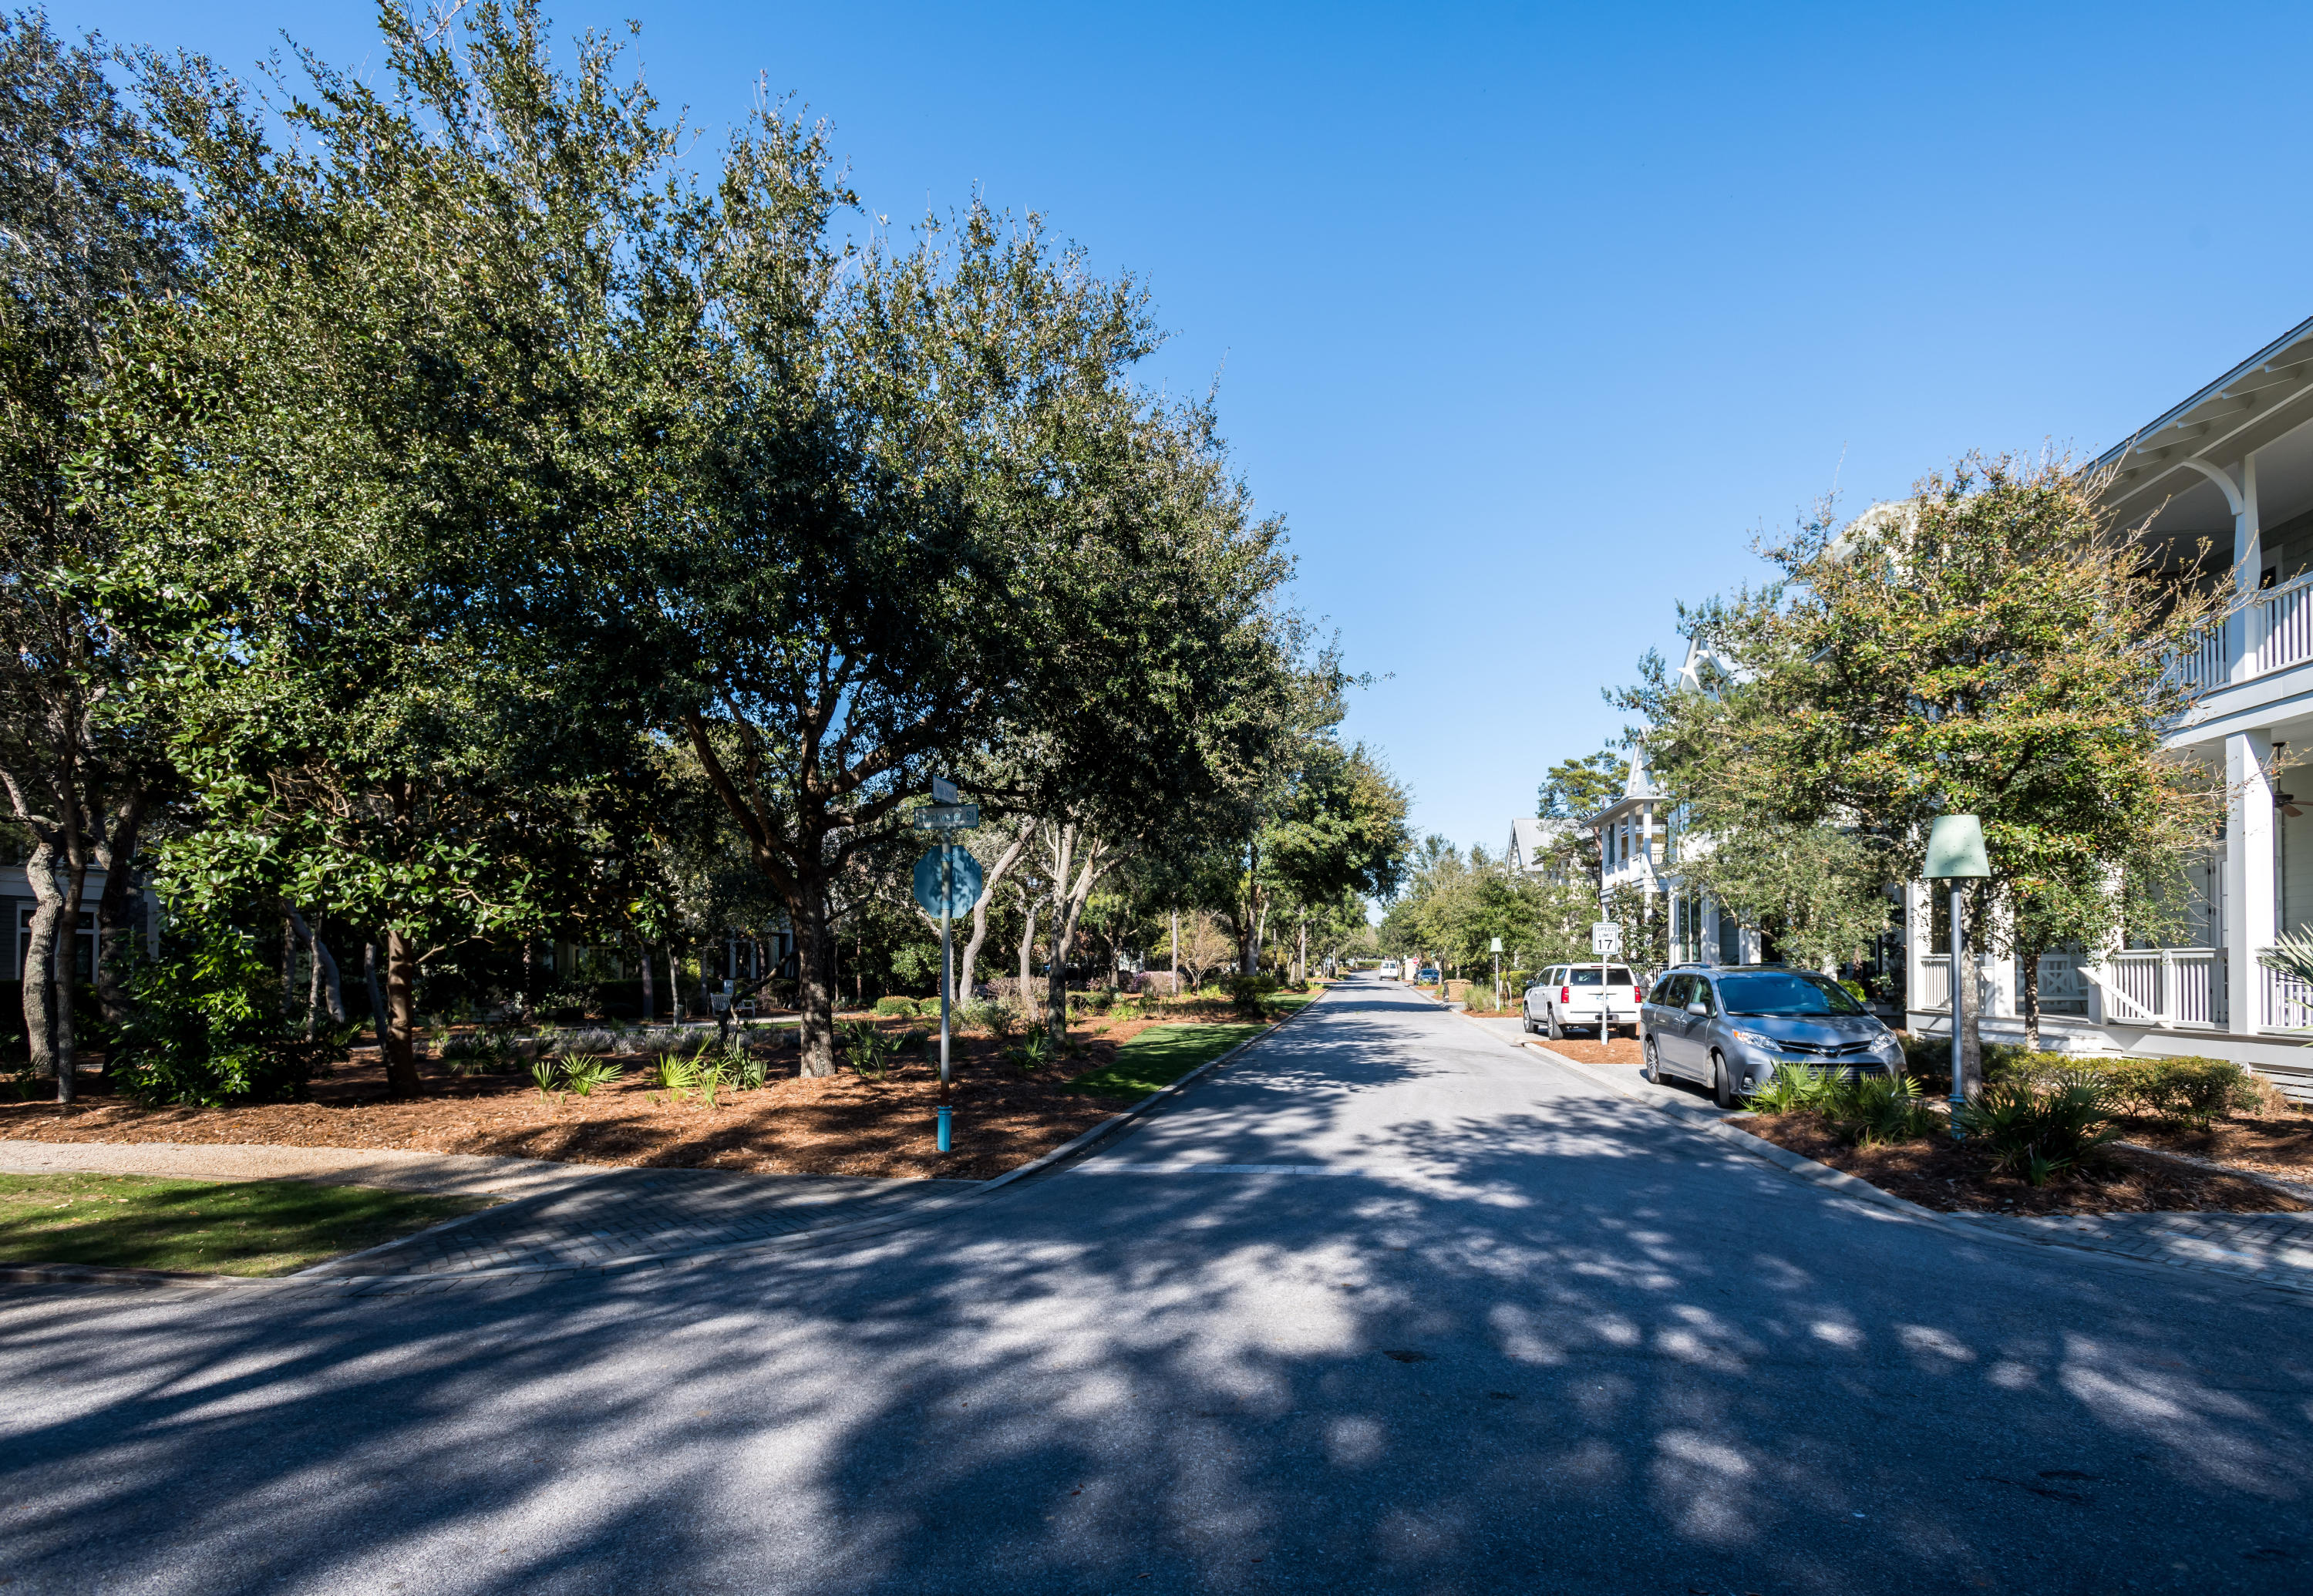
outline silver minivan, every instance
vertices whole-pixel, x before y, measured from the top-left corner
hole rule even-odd
[[[1834,980],[1816,971],[1777,966],[1678,966],[1658,979],[1640,1008],[1644,1075],[1653,1082],[1678,1076],[1709,1086],[1719,1107],[1729,1108],[1767,1083],[1780,1066],[1854,1073],[1895,1074],[1903,1064],[1902,1045],[1892,1031]]]

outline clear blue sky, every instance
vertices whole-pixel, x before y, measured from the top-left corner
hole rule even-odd
[[[640,55],[660,95],[712,129],[745,110],[756,72],[831,120],[867,204],[899,218],[961,204],[977,183],[998,207],[1044,211],[1103,266],[1144,276],[1174,338],[1148,376],[1197,392],[1219,371],[1223,422],[1261,504],[1290,518],[1303,608],[1339,628],[1354,667],[1387,677],[1359,698],[1350,724],[1413,786],[1418,826],[1497,849],[1548,764],[1620,731],[1599,685],[1628,679],[1645,648],[1675,648],[1673,606],[1756,576],[1747,543],[1834,486],[1855,510],[1972,446],[2102,448],[2313,311],[2313,222],[2302,78],[2313,9],[2300,5],[1677,6],[735,4],[590,1],[556,13],[566,28],[641,20]],[[289,31],[341,63],[375,57],[368,8],[347,4],[101,2],[57,4],[58,26],[205,52],[239,70]]]

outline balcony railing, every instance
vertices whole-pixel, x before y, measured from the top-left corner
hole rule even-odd
[[[2216,690],[2230,682],[2231,643],[2238,639],[2244,662],[2243,679],[2252,679],[2313,661],[2313,571],[2281,586],[2255,595],[2237,613],[2212,626],[2171,661],[2170,676],[2203,692]]]

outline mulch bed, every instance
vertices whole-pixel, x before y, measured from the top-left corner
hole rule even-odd
[[[2108,1148],[2094,1165],[2035,1189],[2019,1176],[1996,1171],[1988,1150],[1939,1136],[1925,1141],[1869,1148],[1850,1145],[1814,1114],[1756,1115],[1735,1122],[1745,1131],[1866,1181],[1893,1195],[1936,1211],[2027,1215],[2152,1212],[2303,1212],[2309,1205],[2258,1182],[2129,1148]]]
[[[1580,1063],[1638,1065],[1642,1062],[1641,1045],[1636,1037],[1618,1036],[1606,1043],[1579,1037],[1570,1037],[1556,1040],[1537,1036],[1532,1039],[1552,1051]]]
[[[108,1097],[92,1098],[61,1115],[54,1102],[0,1105],[0,1137],[51,1142],[147,1142],[262,1144],[500,1155],[587,1164],[717,1168],[761,1173],[986,1179],[1031,1160],[1108,1118],[1122,1103],[1067,1089],[1068,1080],[1113,1063],[1119,1045],[1152,1024],[1183,1022],[1169,1017],[1079,1025],[1071,1030],[1082,1054],[1031,1073],[1003,1059],[1001,1046],[980,1036],[957,1037],[952,1050],[955,1151],[941,1156],[936,1149],[937,1064],[911,1056],[876,1082],[842,1070],[829,1079],[796,1078],[792,1030],[772,1057],[774,1079],[754,1092],[724,1088],[712,1109],[695,1095],[677,1103],[646,1076],[640,1059],[626,1058],[627,1079],[587,1096],[543,1098],[527,1075],[457,1077],[426,1060],[420,1098],[392,1099],[373,1050],[315,1081],[310,1101],[219,1108],[144,1107]],[[920,1022],[894,1021],[886,1029],[920,1028]]]
[[[2205,1133],[2153,1119],[2132,1118],[2124,1122],[2126,1137],[2130,1141],[2305,1185],[2313,1185],[2313,1114],[2281,1108],[2259,1116],[2229,1115],[2216,1120]]]

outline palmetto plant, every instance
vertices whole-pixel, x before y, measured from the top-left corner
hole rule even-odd
[[[624,1068],[611,1060],[597,1058],[566,1063],[561,1071],[562,1083],[569,1090],[582,1097],[588,1097],[596,1087],[614,1083],[623,1078]]]

